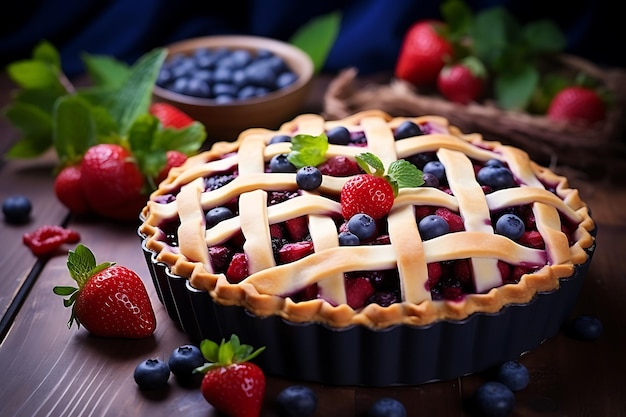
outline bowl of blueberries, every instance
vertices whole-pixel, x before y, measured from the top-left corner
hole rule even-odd
[[[167,46],[167,56],[158,76],[153,92],[154,101],[168,102],[204,124],[210,141],[235,139],[240,132],[249,128],[262,128],[275,129],[299,113],[308,96],[315,66],[308,54],[291,44],[271,38],[242,35],[221,35],[187,39]]]

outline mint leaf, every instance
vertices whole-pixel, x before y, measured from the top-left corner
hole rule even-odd
[[[32,158],[42,154],[52,145],[52,119],[50,115],[36,106],[27,103],[19,102],[15,102],[4,109],[4,115],[22,134],[22,138],[11,147],[7,153],[7,157],[12,158]]]
[[[521,37],[528,49],[528,54],[540,54],[561,52],[565,48],[566,42],[566,38],[552,21],[546,20],[539,20],[541,21],[529,22],[522,30]]]
[[[398,188],[411,188],[418,187],[424,184],[423,176],[423,172],[419,170],[416,166],[405,160],[396,160],[389,165],[387,175],[397,183]]]
[[[287,157],[287,158],[297,169],[305,166],[317,166],[326,160],[325,155],[328,149],[328,139],[325,133],[323,133],[317,136],[302,134],[295,135],[292,139],[291,144],[291,150]]]
[[[182,129],[169,128],[160,128],[155,134],[152,144],[153,149],[173,150],[177,150],[187,155],[195,154],[201,147],[204,141],[206,134],[205,126],[201,123],[196,121]]]
[[[161,67],[167,54],[166,50],[162,48],[156,48],[141,57],[131,69],[130,75],[121,85],[113,95],[107,106],[111,114],[118,124],[120,134],[125,135],[139,115],[147,113],[151,99],[152,90]]]
[[[290,39],[289,43],[301,49],[309,55],[313,62],[314,66],[314,72],[319,73],[323,66],[331,49],[335,42],[340,29],[341,19],[341,13],[337,11],[314,18],[298,30]]]
[[[34,48],[32,57],[34,60],[42,62],[60,70],[61,66],[61,61],[60,54],[52,44],[46,40],[42,40]]]
[[[356,155],[355,159],[356,159],[358,165],[367,173],[376,176],[382,177],[384,173],[384,166],[381,160],[377,156],[370,152],[367,152]]]
[[[88,74],[92,82],[96,86],[107,86],[120,87],[125,80],[129,77],[131,71],[128,65],[111,57],[98,55],[83,54],[82,59],[85,65]]]
[[[494,78],[494,92],[496,99],[502,108],[509,110],[517,109],[521,110],[527,107],[539,82],[539,74],[537,69],[529,64],[522,68],[501,74]]]
[[[63,87],[58,78],[59,69],[44,62],[33,60],[23,60],[10,63],[7,68],[8,74],[13,81],[21,87],[27,89],[51,89],[59,91],[64,91]]]
[[[53,143],[60,161],[62,165],[72,164],[78,162],[89,147],[96,144],[96,124],[89,104],[78,96],[65,96],[58,100],[53,119]]]

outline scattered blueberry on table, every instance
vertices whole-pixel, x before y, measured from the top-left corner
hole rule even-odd
[[[290,385],[280,392],[276,399],[277,410],[280,417],[307,417],[313,415],[317,407],[318,399],[314,391],[309,387],[301,385]]]
[[[530,378],[528,370],[525,366],[518,361],[512,360],[503,363],[498,368],[496,374],[496,380],[502,383],[513,391],[519,391],[525,388],[529,384]]]
[[[32,209],[32,203],[25,195],[9,195],[3,202],[2,209],[6,222],[13,224],[18,224],[25,223],[30,217]]]
[[[406,417],[407,414],[405,406],[399,401],[393,398],[389,397],[383,397],[378,400],[370,406],[367,416],[370,417]]]
[[[167,386],[170,374],[170,370],[168,364],[159,359],[148,359],[143,361],[137,365],[134,371],[134,380],[141,389],[146,390],[157,390],[166,388]]]
[[[512,411],[515,404],[515,396],[512,390],[502,383],[495,381],[489,381],[480,385],[475,391],[473,399],[477,414],[483,417],[507,417]]]
[[[599,338],[603,331],[603,326],[602,322],[599,318],[592,315],[583,314],[574,318],[569,324],[568,331],[570,336],[580,340],[595,340]]]

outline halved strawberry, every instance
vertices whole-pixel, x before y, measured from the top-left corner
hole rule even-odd
[[[285,222],[285,227],[289,235],[293,241],[299,241],[304,240],[309,233],[307,216],[301,216],[294,218],[290,219]]]
[[[229,282],[233,283],[237,283],[243,280],[249,275],[248,264],[247,256],[243,252],[238,252],[233,255],[230,263],[228,267],[226,272],[226,276]]]

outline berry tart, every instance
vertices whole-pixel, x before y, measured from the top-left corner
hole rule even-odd
[[[531,161],[525,151],[462,132],[439,116],[393,117],[381,111],[365,111],[341,120],[327,121],[315,114],[302,114],[275,131],[252,128],[241,133],[235,142],[220,142],[173,170],[152,195],[141,213],[139,236],[159,296],[170,316],[193,339],[228,339],[234,332],[246,343],[266,347],[265,353],[256,359],[268,374],[329,384],[374,386],[416,384],[459,377],[518,357],[555,334],[572,309],[595,247],[595,226],[587,206],[565,178]]]

